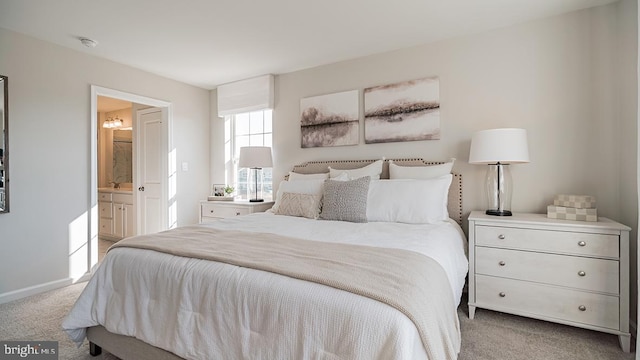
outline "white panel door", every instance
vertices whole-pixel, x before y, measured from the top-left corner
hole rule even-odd
[[[147,234],[161,231],[167,229],[167,189],[168,173],[167,169],[168,155],[168,145],[166,108],[153,108],[137,111],[137,130],[136,161],[137,177],[136,181],[137,189],[137,208],[138,234]]]

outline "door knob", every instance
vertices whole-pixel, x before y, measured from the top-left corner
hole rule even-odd
[[[141,186],[137,189],[140,191],[145,191],[145,190],[144,186]]]

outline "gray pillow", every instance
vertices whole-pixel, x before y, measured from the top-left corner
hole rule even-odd
[[[323,206],[320,218],[326,220],[333,220],[355,222],[367,222],[366,212],[367,208],[367,200],[369,185],[371,179],[368,175],[364,177],[350,181],[343,181],[327,180],[324,182],[323,201]]]

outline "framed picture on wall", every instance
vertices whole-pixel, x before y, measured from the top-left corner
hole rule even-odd
[[[342,92],[305,98],[301,99],[300,105],[301,121],[301,147],[303,148],[357,145],[359,141],[359,115],[358,90]]]
[[[432,77],[386,85],[372,87],[364,89],[365,129],[365,144],[427,140],[440,140],[440,115],[439,82],[438,77]]]

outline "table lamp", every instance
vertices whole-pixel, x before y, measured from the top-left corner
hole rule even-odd
[[[265,167],[272,167],[272,156],[270,147],[254,146],[256,147],[241,147],[240,150],[239,162],[238,166],[242,168],[249,168],[254,170],[255,188],[255,198],[250,200],[250,202],[263,202],[264,199],[258,199],[258,174],[261,169]]]
[[[511,216],[512,182],[508,164],[529,163],[527,134],[526,129],[506,128],[479,131],[474,134],[471,141],[469,164],[483,164],[488,165],[485,188],[488,204],[487,215],[504,216]]]

